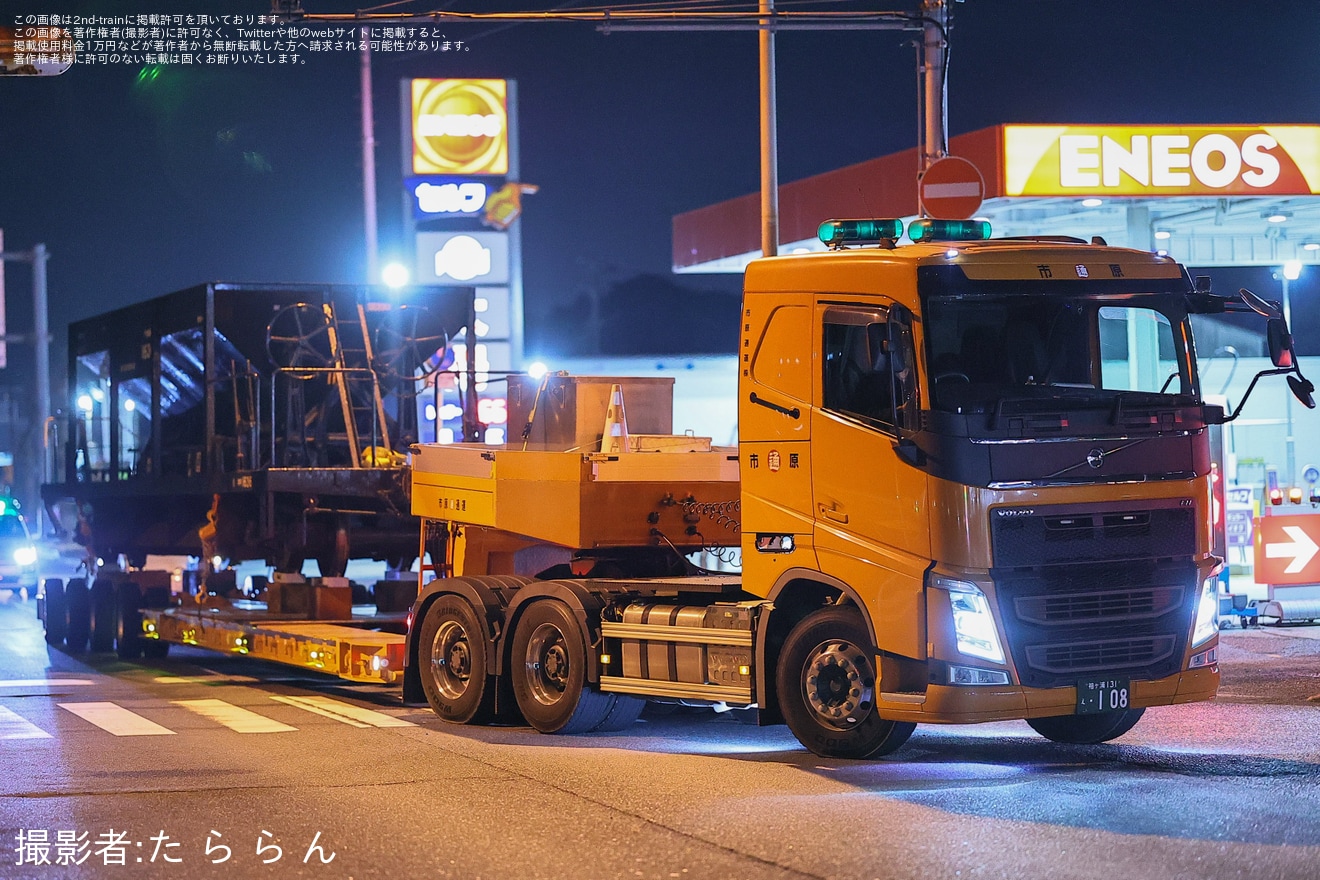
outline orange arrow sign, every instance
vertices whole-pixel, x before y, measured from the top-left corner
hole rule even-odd
[[[1302,514],[1263,517],[1256,519],[1255,560],[1255,574],[1258,582],[1279,585],[1290,585],[1320,583],[1320,529],[1320,515]]]

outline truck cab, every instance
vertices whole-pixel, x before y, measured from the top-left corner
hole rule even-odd
[[[1210,699],[1218,686],[1215,575],[1222,561],[1211,554],[1209,426],[1224,415],[1202,401],[1188,312],[1189,278],[1172,258],[1073,240],[927,240],[898,248],[882,239],[867,246],[755,261],[747,270],[740,358],[739,420],[743,511],[743,587],[779,606],[827,601],[853,609],[878,655],[874,704],[880,716],[897,721],[962,722],[1026,718],[1060,739],[1098,741],[1128,730],[1146,706]],[[830,724],[830,700],[820,700],[819,722]]]

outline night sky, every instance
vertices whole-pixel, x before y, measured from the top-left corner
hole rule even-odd
[[[357,54],[322,55],[299,67],[165,68],[152,80],[133,67],[76,67],[61,77],[0,79],[0,221],[8,251],[45,241],[50,250],[51,327],[59,343],[67,322],[206,280],[364,281]],[[738,290],[738,277],[668,276],[672,215],[758,189],[757,54],[755,33],[599,33],[590,24],[540,24],[446,26],[448,37],[468,43],[469,51],[418,56],[376,55],[374,67],[382,260],[401,250],[399,79],[410,77],[487,76],[519,81],[522,180],[542,188],[526,200],[523,227],[528,349],[553,349],[573,304],[649,273],[727,299]],[[949,108],[951,135],[1003,122],[1150,123],[1320,123],[1320,2],[1285,0],[1262,4],[1225,0],[969,0],[953,7]],[[782,33],[777,39],[781,181],[787,181],[913,146],[917,135],[915,55],[911,35],[888,31]],[[264,2],[107,1],[54,4],[1,0],[5,24],[27,13],[268,13]],[[10,332],[30,327],[29,272],[9,264]],[[391,9],[544,9],[571,4],[469,2],[395,6]],[[806,3],[781,1],[780,8],[906,9],[916,3]],[[350,4],[304,0],[308,12],[352,12]],[[1305,279],[1294,286],[1295,303],[1320,288]],[[11,350],[10,383],[27,353]],[[1300,305],[1297,323],[1302,334],[1310,311]]]

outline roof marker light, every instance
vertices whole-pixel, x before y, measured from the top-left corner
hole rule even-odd
[[[818,238],[823,244],[836,249],[847,243],[875,243],[886,240],[897,240],[902,235],[902,221],[898,219],[856,220],[828,220],[819,225]]]
[[[985,240],[990,237],[991,231],[989,221],[917,219],[908,224],[908,234],[913,242],[953,241],[968,241]]]
[[[952,259],[957,257],[959,255],[959,251],[955,248],[951,248],[945,251],[946,258]]]
[[[1081,206],[1088,208],[1093,208],[1101,206],[1103,203],[1102,199],[1094,197],[1086,198],[1081,201]]]
[[[1315,251],[1320,250],[1320,242],[1307,242],[1302,245],[1303,249],[1309,251]]]
[[[1171,232],[1167,230],[1161,229],[1154,232],[1154,238],[1157,240],[1168,240],[1171,236]]]

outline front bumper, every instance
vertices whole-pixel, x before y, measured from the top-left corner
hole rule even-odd
[[[926,689],[923,700],[915,701],[912,695],[879,695],[876,706],[883,717],[894,720],[928,723],[956,724],[1011,720],[1073,714],[1077,707],[1077,687],[1031,688],[1013,685],[995,686],[957,686],[932,684]],[[1131,708],[1139,708],[1195,702],[1214,699],[1219,685],[1220,675],[1217,664],[1153,680],[1131,680]]]

